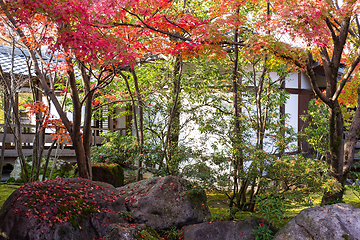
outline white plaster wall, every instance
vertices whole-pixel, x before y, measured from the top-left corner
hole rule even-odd
[[[279,79],[279,77],[276,72],[270,72],[269,75],[270,77],[273,81]]]
[[[291,73],[286,79],[285,82],[285,87],[288,88],[296,88],[297,90],[298,86],[298,73],[296,72]]]
[[[289,99],[285,105],[285,113],[289,114],[290,119],[287,120],[289,121],[285,123],[288,124],[291,126],[292,126],[296,133],[298,132],[298,95],[296,94],[291,94]],[[291,144],[297,145],[297,142],[292,142]]]
[[[285,112],[289,114],[290,114],[289,124],[294,127],[295,130],[298,131],[298,95],[296,94],[291,94],[289,99],[287,103],[285,105]]]
[[[184,127],[180,133],[180,140],[188,146],[199,149],[204,149],[204,154],[206,155],[214,152],[212,145],[219,140],[219,136],[213,134],[209,134],[205,135],[199,131],[199,126],[193,122],[191,122]],[[190,116],[186,114],[182,113],[180,116],[180,124],[182,125]],[[184,98],[182,103],[183,107],[191,107],[191,103],[190,103]],[[213,112],[216,110],[210,107],[205,106],[201,108],[208,111]],[[202,116],[211,121],[214,117],[211,113],[206,116]],[[220,151],[222,150],[221,146],[218,146]],[[224,104],[231,105],[231,104],[224,102]],[[192,108],[196,105],[192,104]],[[230,121],[230,117],[228,120]],[[206,141],[204,142],[204,138]]]
[[[312,89],[309,78],[308,77],[304,72],[301,72],[301,89],[312,90]]]

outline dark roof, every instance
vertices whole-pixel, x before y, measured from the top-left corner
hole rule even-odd
[[[15,48],[14,51],[14,74],[19,75],[27,76],[29,75],[28,70],[27,60],[29,61],[28,64],[30,64],[31,68],[31,75],[35,77],[35,72],[32,66],[29,53],[26,49]],[[0,64],[2,69],[4,73],[8,73],[9,74],[11,70],[11,65],[12,47],[1,45],[0,46]],[[51,59],[50,55],[44,52],[42,52],[43,59],[47,62],[51,60],[54,64],[56,63],[56,59]],[[60,62],[64,61],[61,58]]]

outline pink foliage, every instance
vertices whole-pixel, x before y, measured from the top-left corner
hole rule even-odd
[[[46,38],[46,45],[55,52],[60,53],[65,57],[75,57],[83,61],[98,66],[114,63],[126,65],[134,65],[145,53],[167,53],[174,54],[201,51],[198,41],[179,44],[173,43],[164,33],[178,34],[194,31],[207,23],[193,15],[185,13],[180,14],[171,7],[172,2],[165,0],[96,0],[92,1],[84,0],[41,0],[25,1],[11,1],[12,7],[10,9],[20,23],[29,43],[41,44],[31,38],[42,33],[42,45]],[[41,32],[43,25],[47,25],[47,32]],[[200,37],[196,33],[196,38]]]

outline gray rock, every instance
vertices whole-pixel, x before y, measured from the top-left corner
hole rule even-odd
[[[289,222],[274,236],[273,240],[287,239],[288,240],[303,240],[307,239],[318,240],[342,240],[346,239],[351,240],[360,240],[360,209],[344,203],[339,203],[337,204],[321,207],[315,207],[303,210]]]
[[[354,186],[355,185],[360,185],[360,180],[356,180],[352,185]]]
[[[215,239],[224,240],[222,239],[231,240],[255,240],[256,236],[253,232],[253,230],[257,229],[260,223],[266,224],[271,230],[276,231],[268,222],[264,221],[259,218],[253,218],[238,222],[232,221],[228,221],[207,223],[203,223],[194,225],[190,225],[184,228],[184,240],[200,240],[207,239],[211,240]]]
[[[355,182],[351,179],[347,179],[345,183],[345,185],[353,185],[354,183]]]
[[[117,192],[115,188],[108,184],[81,179],[57,179],[40,182],[36,182],[22,186],[15,191],[6,201],[0,211],[0,240],[7,239],[17,240],[50,239],[60,240],[77,239],[92,239],[106,236],[112,228],[108,228],[112,224],[123,222],[125,221],[119,218],[119,212],[126,211],[124,200]]]
[[[92,165],[92,175],[93,173],[92,180],[94,181],[98,181],[108,183],[114,186],[115,187],[119,187],[124,185],[124,173],[123,169],[120,165],[116,164],[113,164],[109,166],[103,165],[100,163],[96,165]]]
[[[10,178],[14,178],[15,181],[21,179],[21,167],[20,160],[18,157],[15,161],[14,167],[11,173],[10,174]]]
[[[143,224],[111,224],[109,228],[108,235],[104,237],[104,240],[135,240],[144,239],[159,240],[163,239],[153,230],[148,228]]]
[[[125,203],[128,209],[133,212],[135,222],[142,223],[155,230],[166,230],[175,227],[180,228],[185,225],[200,223],[204,222],[205,219],[211,215],[206,202],[207,198],[205,192],[194,188],[189,181],[178,177],[169,176],[162,178],[158,177],[149,179],[134,183],[132,183],[118,189],[121,195],[125,197]]]

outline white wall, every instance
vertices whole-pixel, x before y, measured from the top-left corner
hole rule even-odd
[[[285,88],[293,88],[297,89],[298,87],[298,73],[296,72],[292,72],[294,73],[291,73],[289,77],[286,78],[285,83]]]
[[[303,72],[301,72],[301,89],[312,90],[312,89],[308,76]]]

